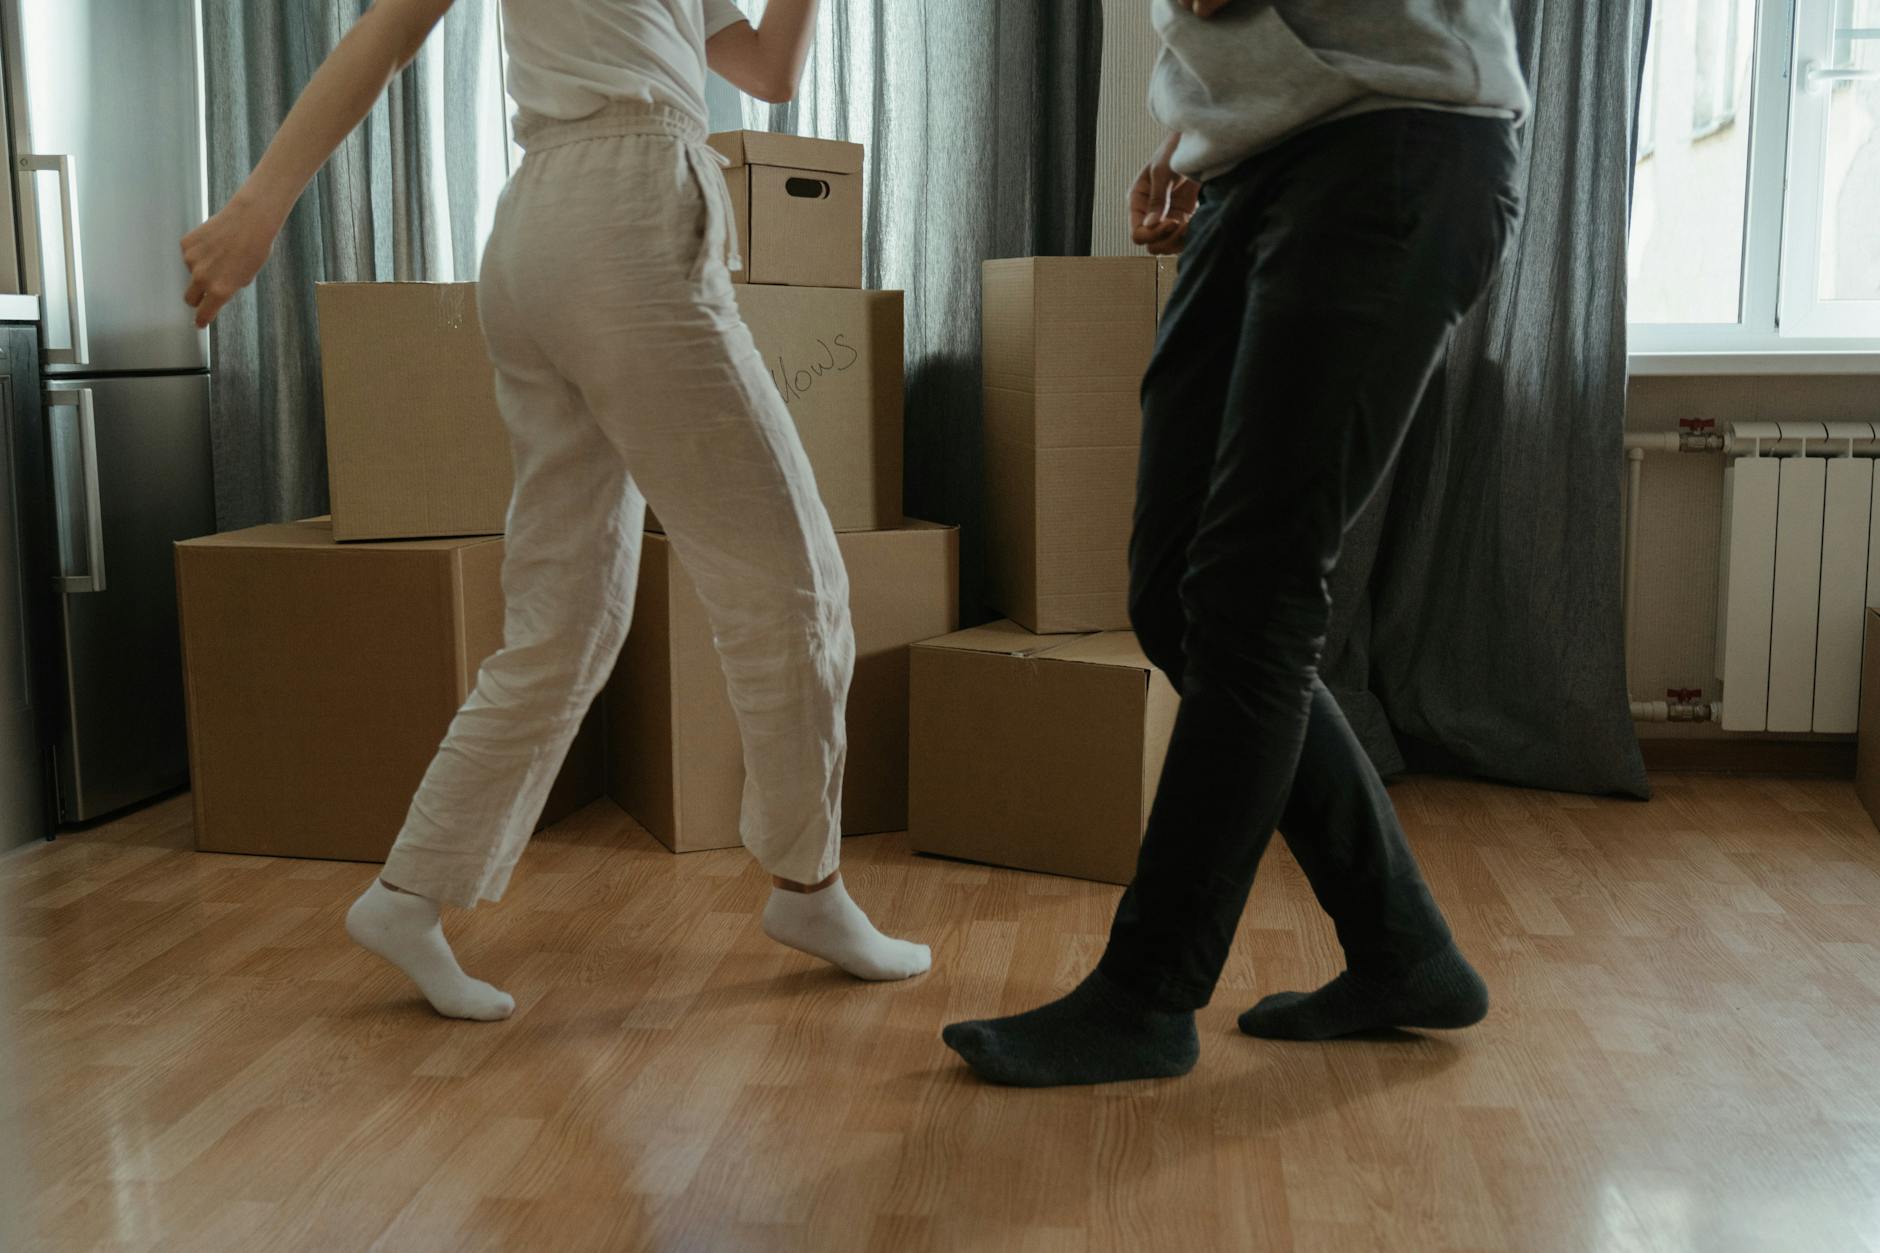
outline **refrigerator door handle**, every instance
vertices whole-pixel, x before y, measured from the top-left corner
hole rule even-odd
[[[106,591],[101,495],[99,485],[96,430],[93,393],[91,389],[81,387],[49,389],[44,396],[48,414],[62,408],[76,409],[81,489],[84,499],[87,572],[81,575],[61,573],[58,582],[65,593],[93,593]],[[64,490],[64,476],[54,469],[54,494],[61,536],[70,535],[72,514]]]
[[[56,173],[60,190],[65,266],[68,295],[67,303],[71,348],[45,350],[47,364],[89,365],[89,350],[77,196],[77,180],[72,157],[64,155],[24,155],[18,156],[16,173],[20,197],[21,251],[25,263],[24,282],[27,294],[45,298],[46,289],[37,205],[37,174]]]

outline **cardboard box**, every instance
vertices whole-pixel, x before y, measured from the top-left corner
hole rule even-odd
[[[1857,793],[1876,825],[1880,825],[1880,609],[1870,608],[1866,611],[1863,677],[1857,753]]]
[[[838,532],[899,528],[903,519],[904,343],[904,294],[832,288],[740,287],[738,305],[769,371],[787,405],[814,472],[820,494]],[[649,517],[649,530],[664,530],[656,517]]]
[[[744,774],[741,741],[703,607],[665,537],[647,535],[633,627],[606,695],[609,795],[675,853],[737,846]],[[908,646],[958,626],[958,530],[917,522],[899,530],[841,535],[839,541],[849,574],[858,659],[848,703],[848,753],[843,800],[843,834],[905,830],[907,807]]]
[[[1179,274],[1179,255],[1157,257],[1157,302],[1156,315],[1158,324],[1165,311]]]
[[[330,498],[335,538],[346,541],[502,534],[514,476],[508,438],[495,402],[492,370],[481,333],[474,283],[321,283],[316,290],[322,361]]]
[[[326,519],[256,528],[183,542],[176,546],[197,848],[206,851],[382,862],[404,820],[412,796],[484,659],[502,644],[504,605],[500,576],[503,541],[489,538],[340,546]],[[551,823],[601,795],[600,719],[591,714],[541,818]]]
[[[1140,435],[1140,389],[1156,336],[1157,259],[1143,258],[1041,258],[987,261],[983,271],[984,422],[989,564],[996,607],[1038,634],[1127,629],[1127,550],[1133,514]]]
[[[862,145],[764,132],[740,131],[712,135],[709,142],[731,161],[725,175],[732,192],[743,270],[733,272],[734,280],[747,284],[859,288],[862,283],[863,150]]]
[[[1121,884],[1130,882],[1179,702],[1167,679],[1149,663],[1129,632],[1037,636],[1007,621],[924,642],[911,652],[909,829],[915,850],[1003,866]]]
[[[514,480],[508,438],[495,402],[493,376],[477,319],[474,284],[371,283],[318,285],[331,505],[335,537],[352,541],[502,534]],[[902,293],[851,290],[739,287],[739,306],[797,425],[832,519],[838,530],[892,528],[901,522],[904,338]]]

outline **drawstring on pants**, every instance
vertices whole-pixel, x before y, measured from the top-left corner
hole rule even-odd
[[[693,279],[703,279],[710,258],[716,254],[723,257],[729,270],[736,271],[742,268],[735,222],[735,210],[723,171],[730,165],[729,157],[704,142],[688,142],[685,146],[687,160],[705,195],[707,210],[705,241]]]

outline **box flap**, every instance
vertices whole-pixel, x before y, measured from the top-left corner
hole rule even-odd
[[[394,550],[401,551],[452,550],[503,543],[502,536],[484,536],[404,541],[378,541],[340,544],[334,537],[331,518],[322,517],[294,522],[264,525],[181,541],[176,546],[183,549],[204,548],[342,549],[348,551]]]
[[[864,147],[860,144],[767,132],[738,131],[713,134],[709,139],[710,144],[728,158],[732,165],[760,165],[857,176],[863,170]]]
[[[947,651],[974,652],[1015,657],[1059,656],[1063,649],[1089,637],[1083,634],[1036,635],[1008,619],[919,643],[916,647]]]
[[[1111,631],[1082,637],[1051,652],[1052,659],[1057,660],[1154,672],[1156,667],[1144,655],[1133,632],[1125,631]]]

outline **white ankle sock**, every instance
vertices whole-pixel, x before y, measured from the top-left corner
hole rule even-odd
[[[439,1015],[453,1018],[492,1021],[508,1018],[515,1008],[513,998],[491,985],[468,976],[460,967],[442,932],[439,906],[426,898],[389,889],[377,879],[352,905],[346,919],[347,932],[358,944],[407,973]]]
[[[840,879],[826,888],[809,894],[775,887],[762,916],[765,933],[775,941],[820,958],[861,979],[875,981],[901,980],[927,971],[931,964],[931,952],[926,946],[883,936],[851,898]]]

